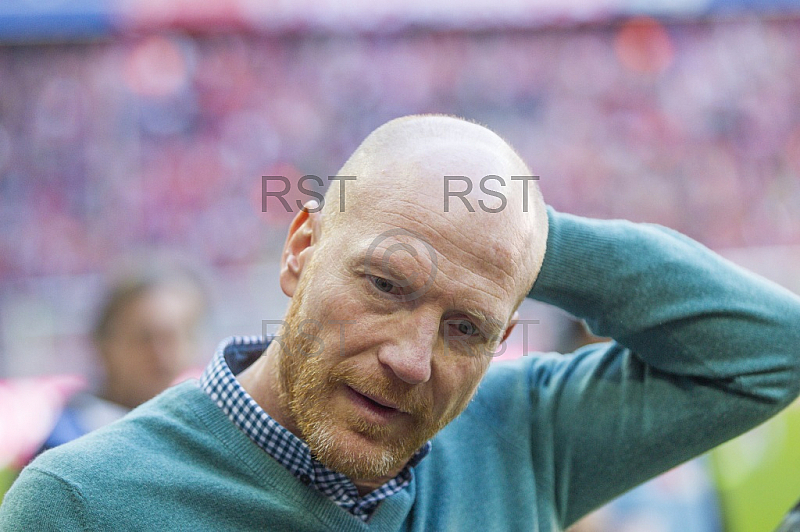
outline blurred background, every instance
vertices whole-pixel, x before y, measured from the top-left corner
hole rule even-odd
[[[130,254],[170,251],[193,265],[206,286],[211,310],[199,328],[194,365],[201,368],[223,336],[262,333],[262,320],[280,320],[287,302],[276,283],[277,261],[291,216],[274,197],[262,205],[262,175],[285,176],[293,186],[286,199],[306,199],[295,186],[302,175],[332,176],[366,134],[389,119],[412,113],[449,113],[479,121],[505,137],[531,166],[549,203],[560,210],[604,218],[619,217],[668,225],[799,293],[800,286],[800,4],[791,0],[606,0],[412,1],[100,0],[6,0],[0,4],[0,409],[0,466],[16,464],[54,424],[57,411],[74,391],[92,386],[99,372],[91,333],[115,263]],[[800,495],[800,408],[797,404],[782,416],[593,515],[579,530],[771,531]],[[579,327],[554,309],[526,302],[521,318],[540,322],[511,338],[506,356],[518,356],[525,350],[569,350],[585,340]]]

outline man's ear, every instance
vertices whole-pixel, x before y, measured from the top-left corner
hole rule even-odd
[[[503,334],[502,339],[500,343],[505,342],[508,338],[513,330],[519,319],[519,315],[518,311],[515,311],[508,325]]]
[[[315,201],[311,200],[303,206],[291,223],[281,257],[280,284],[282,290],[288,297],[293,297],[303,269],[309,264],[319,237],[321,214]]]

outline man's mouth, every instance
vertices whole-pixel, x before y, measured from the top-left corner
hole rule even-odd
[[[351,399],[362,412],[372,421],[378,423],[385,423],[404,412],[399,409],[397,404],[385,398],[371,394],[368,394],[357,391],[349,386],[346,388]]]

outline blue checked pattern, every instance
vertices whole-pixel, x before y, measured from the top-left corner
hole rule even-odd
[[[356,487],[346,476],[328,468],[313,458],[307,444],[286,429],[265,412],[243,388],[236,379],[228,361],[236,360],[247,366],[258,358],[268,346],[270,339],[258,336],[228,338],[220,344],[211,362],[205,370],[201,379],[202,389],[247,436],[306,485],[314,487],[343,509],[366,522],[380,502],[405,488],[412,478],[412,469],[430,452],[431,442],[426,443],[412,458],[405,468],[393,479],[363,497],[359,497]]]

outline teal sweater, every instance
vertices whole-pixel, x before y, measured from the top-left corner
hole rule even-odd
[[[619,221],[593,221],[550,211],[551,226],[544,266],[531,295],[588,320],[595,333],[616,338],[616,342],[586,347],[571,355],[539,354],[492,366],[467,410],[435,437],[431,453],[415,469],[411,486],[381,503],[367,524],[362,522],[295,478],[241,433],[193,381],[174,387],[114,424],[42,455],[22,472],[0,509],[0,530],[243,530],[424,531],[561,530],[594,508],[635,485],[762,422],[788,404],[800,390],[800,300],[783,289],[732,266],[690,239],[662,228]]]

